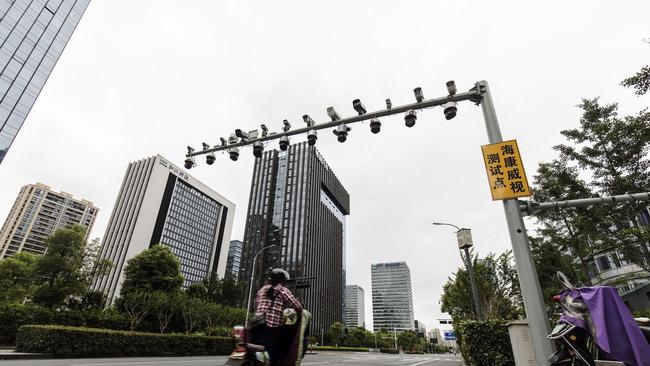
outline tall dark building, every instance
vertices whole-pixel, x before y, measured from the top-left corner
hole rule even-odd
[[[349,214],[349,195],[315,147],[305,142],[289,146],[287,151],[266,151],[262,158],[256,160],[253,174],[239,279],[249,282],[255,256],[263,247],[276,244],[260,254],[256,265],[254,289],[258,289],[264,282],[271,268],[278,267],[286,269],[293,278],[305,278],[310,287],[295,289],[294,293],[312,314],[312,334],[319,334],[324,329],[328,329],[333,322],[344,322],[345,266],[345,216]]]
[[[0,2],[0,164],[6,154],[45,83],[83,14],[90,0],[5,0]]]

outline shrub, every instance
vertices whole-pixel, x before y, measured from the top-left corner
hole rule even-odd
[[[119,356],[184,355],[226,355],[233,349],[234,343],[233,338],[221,337],[193,336],[174,334],[162,334],[73,327],[46,325],[27,325],[19,328],[16,340],[16,348],[18,352],[44,353],[64,357]]]
[[[206,328],[203,333],[207,336],[218,336],[227,337],[231,336],[232,328],[226,327],[209,327],[211,328]]]
[[[325,346],[310,346],[310,350],[334,351],[351,351],[364,352],[368,352],[369,350],[368,348],[362,347],[345,347]]]
[[[46,324],[51,322],[51,314],[49,310],[38,306],[17,304],[0,304],[0,344],[9,345],[13,344],[15,340],[18,328],[23,325],[30,324]]]
[[[400,352],[396,349],[392,348],[381,348],[380,351],[380,353],[394,354],[398,354]]]
[[[459,347],[467,365],[474,366],[514,365],[514,359],[507,326],[507,321],[499,320],[490,320],[488,321],[470,321],[460,322],[455,324],[457,340]]]

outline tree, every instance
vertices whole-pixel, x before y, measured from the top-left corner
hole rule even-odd
[[[29,253],[21,252],[12,257],[8,257],[0,260],[0,302],[21,301],[31,293],[33,282],[33,268],[37,257]]]
[[[343,336],[344,329],[343,325],[339,322],[334,322],[330,327],[330,331],[332,335],[333,340],[336,346],[338,347],[338,342],[339,344],[342,334]]]
[[[633,76],[626,79],[621,82],[621,85],[627,87],[632,87],[635,89],[635,93],[640,96],[646,94],[650,89],[650,66],[647,65],[642,67],[640,71]],[[650,44],[650,39],[645,39],[644,42]]]
[[[197,298],[203,300],[207,299],[207,295],[208,291],[205,285],[201,283],[194,283],[189,286],[186,290],[187,295],[192,298]]]
[[[130,330],[133,331],[146,317],[149,314],[153,311],[155,299],[153,294],[148,292],[135,290],[128,292],[121,297],[121,305],[128,316],[130,321]]]
[[[160,333],[164,333],[174,315],[182,308],[184,299],[182,295],[178,292],[167,293],[160,291],[151,292],[151,300],[152,310],[158,321]]]
[[[111,260],[100,257],[101,242],[99,238],[95,238],[85,245],[83,252],[81,267],[81,274],[88,286],[90,286],[93,280],[97,278],[101,278],[109,273],[109,270],[114,266]]]
[[[399,334],[397,338],[397,343],[399,347],[406,351],[411,351],[415,350],[416,344],[418,344],[418,339],[416,335],[413,331],[407,330]]]
[[[586,198],[600,195],[607,196],[647,190],[650,176],[650,162],[647,155],[650,150],[650,113],[645,110],[634,116],[618,117],[617,104],[601,105],[597,99],[584,99],[579,106],[583,112],[578,128],[560,131],[568,142],[555,146],[560,156],[550,163],[541,163],[534,184],[534,199],[539,202]],[[583,208],[541,211],[535,214],[539,227],[536,234],[537,255],[550,252],[554,249],[559,252],[566,253],[573,257],[580,270],[578,274],[564,273],[577,282],[586,282],[590,275],[595,275],[594,255],[611,252],[615,262],[620,261],[619,255],[645,269],[645,274],[633,274],[638,277],[647,275],[650,270],[650,251],[648,244],[650,237],[647,231],[637,227],[639,213],[643,210],[643,205],[631,204],[626,206],[607,206],[599,205]],[[536,259],[539,273],[544,261],[541,257]]]
[[[197,298],[190,298],[189,296],[185,295],[182,302],[181,311],[186,333],[189,334],[193,332],[200,324],[208,310],[206,306],[206,302]]]
[[[143,291],[147,292],[160,291],[168,293],[179,291],[182,285],[184,280],[180,271],[180,262],[169,248],[159,245],[155,245],[130,259],[127,263],[124,273],[124,280],[121,291],[122,296],[132,291]]]
[[[85,246],[85,228],[77,225],[58,230],[44,240],[48,250],[45,254],[37,259],[34,265],[34,274],[36,279],[44,281],[35,291],[33,299],[35,303],[48,307],[56,307],[62,305],[70,295],[83,294],[86,289],[86,284],[82,275],[83,250]]]
[[[509,251],[498,256],[490,253],[484,260],[479,260],[475,254],[472,259],[479,296],[479,304],[485,319],[515,319],[520,316],[522,309],[522,301],[516,269],[512,261],[511,252]],[[455,321],[460,320],[477,319],[469,277],[465,268],[460,268],[451,276],[443,287],[442,304],[442,311],[449,313]]]
[[[227,276],[221,280],[216,274],[211,274],[202,281],[207,291],[206,298],[215,303],[229,306],[238,307],[242,305],[245,293],[244,283],[235,279],[231,276]]]

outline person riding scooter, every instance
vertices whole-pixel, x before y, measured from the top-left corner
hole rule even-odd
[[[289,289],[282,285],[290,279],[288,272],[279,268],[274,268],[270,274],[269,283],[261,288],[257,293],[256,300],[256,308],[255,315],[264,317],[264,323],[255,329],[252,336],[257,343],[264,345],[266,350],[269,354],[271,365],[278,365],[288,351],[290,346],[290,341],[293,337],[291,333],[296,331],[283,324],[284,313],[282,312],[287,308],[292,308],[299,312],[302,310],[302,306]]]

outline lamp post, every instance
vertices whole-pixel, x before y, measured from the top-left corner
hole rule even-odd
[[[479,301],[478,290],[475,279],[474,271],[469,252],[469,248],[473,246],[470,229],[462,228],[462,229],[455,225],[447,223],[433,222],[433,225],[442,225],[454,227],[458,231],[456,231],[459,247],[459,249],[464,250],[465,254],[464,262],[469,275],[476,313],[478,320],[482,321],[483,319]],[[463,258],[462,252],[460,257]]]
[[[246,310],[245,325],[246,327],[248,322],[250,309],[251,298],[252,294],[252,290],[255,274],[255,267],[257,259],[257,258],[263,251],[267,249],[275,246],[275,244],[274,244],[261,248],[258,252],[254,257],[251,273],[251,277],[250,279],[248,297]]]

